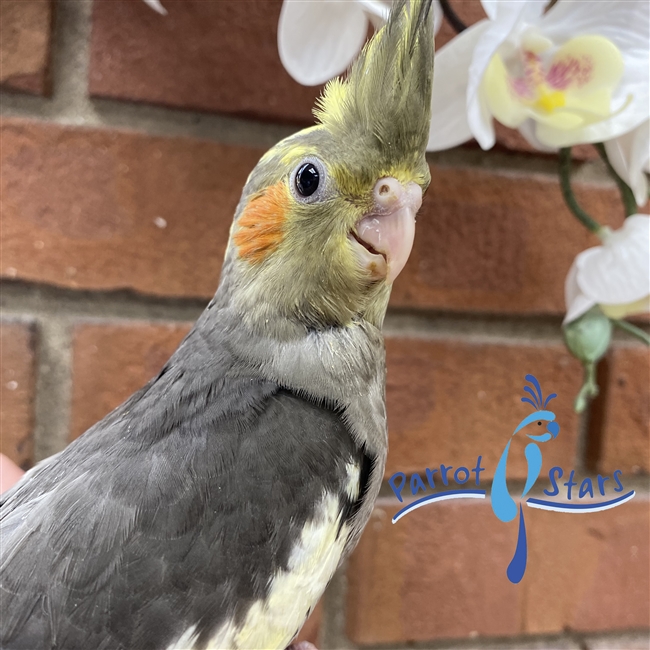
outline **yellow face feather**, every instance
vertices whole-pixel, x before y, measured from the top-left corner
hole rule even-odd
[[[247,182],[232,228],[229,249],[246,308],[260,320],[277,316],[297,320],[309,328],[348,325],[357,317],[381,325],[391,288],[360,268],[350,240],[350,233],[373,205],[373,189],[381,178],[393,177],[405,186],[414,183],[426,190],[430,180],[425,154],[429,127],[433,62],[433,31],[429,0],[402,0],[396,3],[388,23],[370,40],[345,80],[337,79],[328,84],[314,112],[320,123],[280,142],[263,157]],[[318,169],[319,185],[314,195],[302,196],[296,190],[297,170],[308,162]]]

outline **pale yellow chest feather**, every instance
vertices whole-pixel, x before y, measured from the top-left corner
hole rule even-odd
[[[284,649],[292,640],[319,599],[336,570],[348,536],[348,526],[344,523],[339,530],[340,516],[340,504],[338,495],[326,494],[316,509],[313,519],[307,522],[290,556],[287,570],[277,574],[272,580],[267,598],[252,605],[242,623],[236,626],[230,622],[223,625],[211,639],[207,647],[211,650],[261,650]],[[195,626],[191,626],[168,650],[192,650],[196,641]],[[359,491],[359,467],[349,464],[346,491],[351,498],[357,498]]]

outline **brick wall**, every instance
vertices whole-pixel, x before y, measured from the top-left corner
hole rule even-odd
[[[25,468],[62,448],[154,375],[190,327],[216,288],[230,221],[244,180],[263,150],[311,120],[310,109],[318,89],[300,87],[284,72],[277,55],[275,32],[281,0],[220,1],[166,0],[169,15],[163,18],[136,0],[1,0],[2,220],[1,450]],[[487,503],[447,502],[418,510],[394,526],[389,522],[399,503],[386,488],[357,551],[333,582],[308,633],[327,649],[386,644],[397,649],[417,640],[423,648],[648,648],[649,607],[649,374],[647,349],[618,338],[599,369],[602,393],[585,416],[575,416],[570,405],[581,383],[581,368],[565,349],[560,336],[564,278],[575,254],[596,241],[564,209],[552,158],[533,154],[517,134],[501,128],[498,148],[485,154],[473,145],[431,156],[432,185],[424,204],[412,257],[395,286],[386,324],[390,450],[387,472],[417,472],[438,464],[467,465],[483,454],[483,464],[493,471],[510,428],[522,418],[520,398],[524,375],[531,371],[560,396],[555,403],[562,434],[547,451],[543,473],[552,465],[578,468],[582,476],[622,469],[624,482],[639,493],[630,504],[601,514],[578,517],[535,511],[529,518],[530,568],[522,584],[514,586],[502,574],[514,546],[514,529],[495,520]],[[621,213],[615,188],[585,147],[575,173],[579,200],[604,224],[620,225]],[[456,2],[466,21],[480,16],[477,2]],[[513,461],[509,474],[524,480],[524,464]],[[452,37],[446,25],[439,40]]]

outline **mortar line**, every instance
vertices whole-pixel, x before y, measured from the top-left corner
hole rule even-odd
[[[70,319],[112,319],[182,321],[191,321],[196,320],[207,304],[209,298],[170,298],[141,295],[125,291],[99,291],[70,289],[3,279],[0,283],[0,307],[5,316],[15,316],[23,314],[63,315]]]
[[[143,103],[133,103],[104,98],[94,98],[91,102],[102,127],[126,130],[134,130],[156,136],[173,137],[190,137],[225,144],[257,148],[267,150],[281,140],[297,132],[309,124],[302,125],[281,123],[245,118],[232,115],[191,110],[168,106],[160,106]]]
[[[197,319],[209,299],[152,297],[125,291],[87,291],[32,284],[20,281],[5,280],[0,283],[2,290],[0,298],[3,312],[7,315],[36,314],[64,315],[70,318],[192,321]],[[486,317],[472,314],[404,313],[391,311],[387,318],[384,333],[387,337],[418,338],[429,340],[453,339],[479,343],[559,343],[559,319],[503,317]]]
[[[71,325],[69,319],[50,316],[46,318],[36,317],[38,331],[37,342],[36,381],[34,412],[34,454],[36,463],[66,448],[68,443],[72,386],[72,375]]]
[[[88,99],[87,86],[92,8],[93,0],[59,0],[54,4],[50,49],[49,74],[51,78],[52,97],[33,96],[4,89],[0,92],[0,114],[3,118],[14,117],[30,118],[76,125],[97,123],[93,109]]]
[[[308,125],[285,124],[229,115],[103,98],[85,98],[85,109],[55,107],[51,100],[14,93],[0,90],[0,117],[5,118],[25,118],[52,122],[61,125],[131,131],[162,137],[187,137],[224,144],[266,149]],[[470,168],[490,172],[519,175],[536,175],[552,180],[556,178],[557,163],[552,157],[521,152],[478,151],[470,147],[460,147],[446,151],[427,153],[427,159],[433,164],[442,167]],[[614,188],[614,183],[607,175],[599,160],[575,163],[580,167],[575,179],[584,184]]]
[[[17,94],[3,90],[0,94],[0,115],[4,118],[20,118],[51,122],[58,125],[122,130],[163,137],[186,137],[226,144],[264,149],[268,149],[282,139],[297,132],[301,126],[267,122],[228,115],[102,98],[87,98],[87,110],[55,111],[50,99]]]
[[[52,95],[51,105],[52,116],[65,115],[77,115],[77,123],[85,123],[85,115],[93,112],[88,99],[87,81],[88,77],[93,0],[57,0],[55,5],[54,24],[52,35],[51,53]]]
[[[0,306],[6,315],[50,314],[82,319],[116,319],[174,321],[195,321],[208,303],[209,297],[169,297],[140,294],[133,291],[121,290],[114,291],[65,288],[16,280],[7,279],[0,281]],[[561,316],[545,315],[499,315],[390,308],[385,322],[384,333],[387,338],[406,338],[428,340],[455,340],[472,344],[535,345],[562,344]],[[642,346],[641,342],[631,341],[623,334],[614,338],[627,346]]]

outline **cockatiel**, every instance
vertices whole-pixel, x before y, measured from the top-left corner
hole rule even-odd
[[[52,648],[63,650],[283,649],[293,640],[339,564],[357,542],[380,488],[387,450],[384,347],[381,330],[392,282],[405,264],[413,242],[415,217],[431,177],[424,155],[428,137],[433,67],[433,36],[430,0],[397,1],[389,21],[367,44],[346,79],[329,83],[315,111],[318,124],[282,141],[263,156],[246,183],[233,222],[219,287],[200,319],[156,378],[60,453],[39,464],[1,499],[0,646],[8,650]]]

